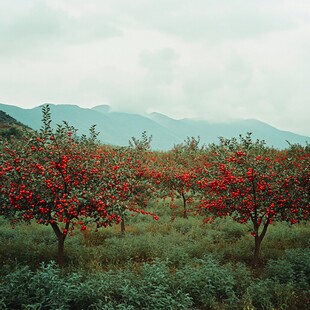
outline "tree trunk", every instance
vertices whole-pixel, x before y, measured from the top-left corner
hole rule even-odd
[[[123,217],[121,220],[121,234],[124,235],[125,233],[126,228],[125,227],[125,221]]]
[[[57,262],[60,267],[63,267],[65,263],[64,254],[64,244],[66,236],[60,229],[57,223],[53,222],[55,223],[51,223],[51,225],[57,238],[58,242],[58,247]],[[69,223],[66,223],[66,227],[65,229],[67,230],[69,226]]]
[[[187,219],[188,218],[187,211],[187,207],[186,200],[187,202],[186,198],[184,194],[184,192],[182,192],[183,204],[183,218]]]
[[[65,263],[64,252],[64,244],[65,238],[63,237],[58,239],[58,255],[57,260],[60,267],[63,267]]]
[[[255,245],[254,252],[253,261],[252,263],[254,268],[257,268],[259,265],[259,258],[260,248],[262,240],[260,237],[261,236],[256,235],[258,236],[255,236]]]
[[[258,225],[255,225],[255,233],[256,231],[255,240],[255,244],[253,260],[252,265],[253,263],[253,268],[255,268],[259,267],[260,259],[259,261],[259,256],[260,252],[261,244],[266,234],[267,230],[268,227],[270,223],[269,219],[268,217],[263,227],[263,229],[260,235],[259,236],[258,229]]]

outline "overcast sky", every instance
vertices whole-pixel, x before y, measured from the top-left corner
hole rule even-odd
[[[217,121],[225,121],[235,118],[242,119],[255,118],[282,129],[310,136],[310,0],[112,0],[0,0],[0,102],[27,108],[34,107],[46,102],[76,104],[83,107],[91,107],[101,104],[109,104],[114,111],[132,112],[141,114],[155,111],[177,118],[191,117]]]

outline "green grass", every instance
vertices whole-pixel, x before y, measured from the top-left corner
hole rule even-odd
[[[119,225],[101,229],[97,232],[89,228],[83,232],[75,229],[73,237],[68,236],[65,243],[65,249],[67,265],[85,269],[94,267],[105,270],[121,266],[130,260],[138,263],[145,262],[150,262],[157,258],[168,259],[176,268],[188,263],[192,259],[202,258],[206,255],[211,254],[222,262],[243,263],[249,266],[251,262],[254,244],[253,237],[249,234],[250,229],[247,225],[236,223],[229,218],[223,219],[217,219],[211,224],[202,224],[202,217],[191,216],[187,219],[177,216],[172,222],[169,207],[161,206],[160,211],[160,218],[157,222],[150,216],[137,215],[126,222],[126,235],[121,234]],[[29,225],[21,224],[12,229],[8,223],[1,219],[0,234],[0,261],[2,265],[26,264],[33,268],[39,266],[41,262],[48,262],[56,259],[57,241],[51,227],[34,224]],[[276,259],[281,257],[285,250],[303,248],[309,248],[310,233],[309,224],[305,223],[294,225],[286,223],[274,223],[269,228],[261,249],[261,259],[262,265],[266,265],[270,259]]]

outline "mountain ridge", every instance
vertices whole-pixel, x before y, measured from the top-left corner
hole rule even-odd
[[[251,131],[254,139],[265,140],[267,145],[282,149],[288,147],[288,143],[298,143],[304,145],[306,141],[310,141],[309,137],[278,129],[268,124],[256,119],[239,120],[223,123],[217,123],[187,118],[183,119],[174,119],[166,115],[156,112],[143,115],[131,113],[111,111],[110,105],[98,105],[92,108],[84,108],[71,104],[56,104],[48,103],[51,110],[53,125],[59,124],[64,120],[78,129],[78,134],[87,134],[89,129],[92,125],[96,124],[96,130],[100,132],[99,136],[100,142],[115,145],[128,146],[129,140],[133,137],[139,138],[143,131],[152,136],[152,148],[158,150],[166,150],[170,149],[175,145],[183,142],[188,137],[200,137],[201,144],[217,143],[221,136],[226,138],[237,137]],[[0,103],[0,110],[6,113],[14,118],[18,121],[36,130],[40,129],[42,125],[42,108],[45,104],[29,109],[26,109],[15,106]]]
[[[5,112],[1,110],[0,111],[0,136],[3,138],[8,138],[11,136],[20,137],[22,133],[23,130],[29,130],[31,129],[27,126],[26,126]]]

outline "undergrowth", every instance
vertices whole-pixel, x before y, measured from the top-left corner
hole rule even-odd
[[[217,219],[213,223],[202,225],[202,218],[191,215],[187,220],[180,215],[171,220],[171,210],[164,204],[157,210],[161,218],[156,222],[150,217],[135,216],[126,220],[126,234],[121,234],[119,225],[100,230],[75,231],[73,237],[68,237],[65,244],[66,268],[60,269],[52,262],[56,259],[57,241],[50,227],[33,224],[16,226],[14,230],[5,220],[0,220],[0,277],[0,309],[310,309],[310,255],[309,245],[310,235],[309,224],[303,223],[296,225],[285,223],[276,223],[271,225],[261,247],[261,267],[255,271],[251,269],[253,242],[249,227],[234,222],[230,219]]]

